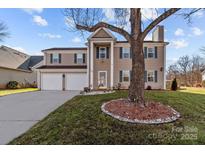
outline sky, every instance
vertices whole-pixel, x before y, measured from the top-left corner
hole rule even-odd
[[[86,38],[81,37],[80,33],[68,31],[68,27],[67,25],[65,16],[63,14],[63,9],[48,9],[37,8],[33,9],[0,9],[0,21],[4,22],[7,25],[10,36],[0,43],[1,45],[5,45],[16,49],[31,55],[37,55],[42,54],[41,50],[48,48],[57,47],[81,47],[85,46]],[[205,11],[200,11],[193,15],[191,24],[188,24],[186,20],[184,20],[182,16],[174,15],[170,17],[161,23],[165,28],[165,41],[169,42],[169,45],[167,47],[167,53],[166,57],[167,61],[167,66],[176,62],[179,57],[185,55],[191,55],[201,54],[200,48],[205,45]],[[143,17],[142,19],[145,24],[148,24],[151,19],[155,19],[157,16],[156,12],[152,9],[143,9],[142,13]],[[113,11],[110,9],[104,9],[105,20],[110,22],[115,19],[113,17]],[[123,40],[121,36],[115,34],[119,40]],[[146,39],[151,39],[151,32]],[[181,10],[182,12],[187,10]]]

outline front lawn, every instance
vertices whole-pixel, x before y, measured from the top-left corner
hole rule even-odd
[[[161,102],[171,106],[181,113],[182,118],[173,123],[157,125],[133,124],[119,121],[101,112],[100,108],[103,102],[113,99],[115,99],[128,96],[126,91],[120,91],[115,93],[103,95],[91,96],[77,96],[63,105],[29,130],[29,131],[11,142],[10,144],[205,144],[205,94],[198,94],[182,92],[162,91],[146,91],[146,98]]]
[[[14,89],[0,90],[0,96],[4,96],[12,94],[20,93],[27,92],[36,91],[39,89],[35,88],[25,88],[23,89]]]
[[[194,93],[201,94],[205,94],[205,88],[201,88],[191,87],[183,87],[182,90],[179,91],[183,92]]]

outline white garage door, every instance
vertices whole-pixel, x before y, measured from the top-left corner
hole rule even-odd
[[[63,78],[61,73],[42,73],[41,76],[41,90],[62,90],[63,88],[62,89],[63,82]]]
[[[88,86],[87,83],[87,74],[85,73],[69,73],[67,74],[66,75],[66,82],[65,89],[68,90],[83,90],[85,86],[86,87]]]

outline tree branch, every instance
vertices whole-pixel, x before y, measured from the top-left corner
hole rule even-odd
[[[146,29],[142,32],[142,39],[144,39],[149,32],[162,21],[179,10],[181,9],[179,8],[172,8],[166,11],[152,22],[148,25]]]
[[[116,32],[122,35],[126,38],[127,41],[130,41],[130,34],[126,31],[122,29],[109,24],[104,22],[100,22],[96,24],[97,25],[91,26],[92,27],[82,25],[76,24],[76,28],[79,30],[85,30],[91,32],[93,32],[100,28],[104,28],[103,27],[108,29],[114,32]]]

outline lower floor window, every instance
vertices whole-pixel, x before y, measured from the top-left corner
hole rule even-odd
[[[130,80],[130,71],[128,70],[124,70],[120,71],[120,81],[123,82],[129,82]]]
[[[154,71],[148,71],[147,74],[147,81],[150,82],[154,82]]]

